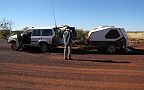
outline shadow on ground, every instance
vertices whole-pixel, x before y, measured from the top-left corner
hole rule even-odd
[[[123,61],[119,61],[107,60],[83,60],[85,59],[81,60],[83,59],[79,59],[75,61],[89,62],[97,62],[110,63],[130,63],[132,62]]]
[[[102,54],[107,55],[144,55],[144,49],[136,49],[132,47],[128,47],[129,49],[130,50],[126,53],[122,52],[117,52],[114,54],[110,54],[105,51],[99,51],[95,49],[93,50],[88,50],[84,49],[86,50],[81,50],[80,53],[83,54],[100,54],[104,55]]]
[[[96,50],[88,50],[74,49],[72,50],[72,54],[82,54],[80,55],[89,54],[99,54],[112,55],[144,55],[144,50],[143,49],[139,49],[129,48],[132,50],[127,53],[121,53],[109,54],[105,52],[101,52]],[[27,48],[23,50],[20,50],[28,53],[30,53],[41,54],[45,52],[41,52],[39,48],[34,47],[30,47],[28,48]],[[44,53],[63,53],[64,52],[63,48],[56,48],[50,51]]]

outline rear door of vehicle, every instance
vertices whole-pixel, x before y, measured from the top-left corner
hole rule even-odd
[[[42,29],[42,41],[46,41],[48,44],[52,44],[52,38],[53,34],[52,29]]]
[[[31,41],[31,45],[36,46],[38,45],[38,42],[41,38],[41,29],[33,29],[32,32]]]

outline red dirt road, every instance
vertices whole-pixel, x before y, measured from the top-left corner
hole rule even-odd
[[[63,60],[63,55],[62,50],[58,49],[56,49],[52,52],[42,53],[36,50],[36,51],[29,50],[27,51],[13,51],[10,49],[10,45],[6,43],[7,42],[1,39],[0,42],[0,90],[143,90],[144,88],[144,50],[142,50],[132,53],[126,55],[122,54],[110,55],[100,53],[96,51],[90,51],[86,52],[82,51],[74,50],[74,54],[71,56],[75,59],[73,60]],[[144,46],[140,47],[144,49]],[[143,43],[139,45],[144,45]]]

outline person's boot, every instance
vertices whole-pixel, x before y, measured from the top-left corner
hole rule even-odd
[[[68,58],[65,58],[63,59],[68,60]]]
[[[74,59],[70,57],[69,60],[74,60]]]

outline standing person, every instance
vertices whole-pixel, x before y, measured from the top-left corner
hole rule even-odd
[[[67,28],[64,32],[63,34],[64,44],[64,59],[66,60],[70,59],[68,60],[73,60],[71,57],[72,45],[72,41],[73,37],[72,32],[71,30]]]

